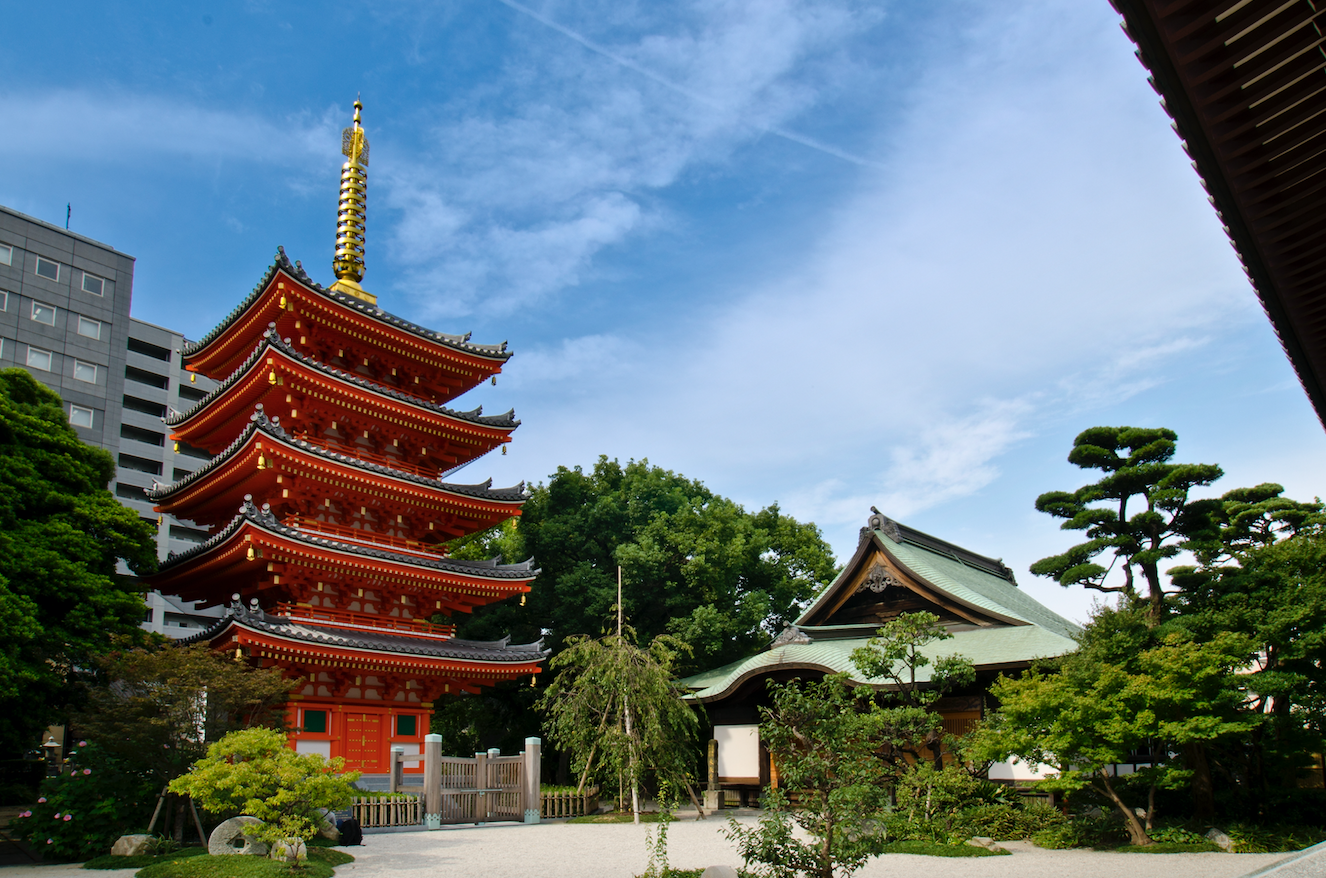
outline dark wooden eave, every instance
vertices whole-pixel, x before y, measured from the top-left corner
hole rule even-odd
[[[1111,0],[1170,116],[1286,352],[1320,420],[1326,425],[1326,1],[1304,0]]]

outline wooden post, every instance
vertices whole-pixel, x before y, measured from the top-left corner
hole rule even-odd
[[[403,784],[404,746],[394,746],[390,748],[389,772],[389,792],[394,794],[400,792]]]
[[[708,743],[707,763],[708,775],[707,787],[705,791],[704,800],[705,809],[712,811],[721,810],[723,803],[723,794],[720,788],[718,770],[718,743],[716,739],[710,739]]]
[[[523,811],[525,824],[539,823],[541,816],[541,739],[536,737],[527,737],[525,741],[524,760],[522,764]]]
[[[485,790],[489,787],[488,776],[487,752],[475,752],[475,786],[476,790],[475,819],[476,825],[487,822],[488,805]]]
[[[428,733],[425,737],[424,752],[425,761],[424,780],[424,803],[425,821],[431,829],[439,829],[441,817],[441,778],[442,770],[441,757],[442,735]]]

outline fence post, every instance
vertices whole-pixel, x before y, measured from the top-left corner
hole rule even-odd
[[[442,736],[438,734],[429,734],[425,736],[424,753],[425,760],[424,783],[424,803],[425,821],[431,829],[440,829],[441,821],[441,775],[442,771],[441,756]]]
[[[541,739],[536,737],[527,737],[525,743],[524,758],[521,777],[524,806],[524,824],[540,823],[541,811],[540,791],[541,785]]]

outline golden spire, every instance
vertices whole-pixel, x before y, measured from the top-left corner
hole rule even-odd
[[[376,296],[366,291],[359,285],[364,273],[366,210],[366,178],[369,159],[369,144],[361,124],[362,103],[357,96],[354,106],[353,126],[343,129],[342,152],[348,158],[342,167],[334,269],[337,280],[331,288],[354,296],[375,305]]]

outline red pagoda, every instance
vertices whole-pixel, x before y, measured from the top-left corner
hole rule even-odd
[[[517,516],[526,497],[523,484],[507,489],[444,482],[447,473],[509,442],[518,423],[511,412],[494,416],[448,407],[452,400],[500,372],[509,355],[505,345],[482,345],[422,328],[378,309],[375,296],[362,289],[368,149],[356,100],[353,127],[346,129],[334,285],[322,288],[282,251],[252,293],[206,337],[185,349],[186,368],[219,381],[218,388],[188,411],[167,416],[173,438],[213,454],[210,464],[174,484],[149,491],[159,510],[213,528],[210,540],[165,562],[149,583],[165,592],[215,605],[231,600],[230,612],[213,627],[192,638],[303,682],[290,703],[291,745],[298,751],[345,757],[348,767],[371,773],[386,772],[392,746],[419,753],[435,700],[538,673],[542,645],[456,640],[453,628],[427,621],[526,593],[537,572],[530,562],[511,565],[448,558],[446,543]]]

